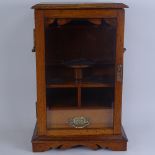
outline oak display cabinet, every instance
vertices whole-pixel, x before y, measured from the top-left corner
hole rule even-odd
[[[37,86],[37,102],[36,106],[37,110],[37,121],[32,140],[33,151],[38,152],[45,151],[51,148],[68,148],[76,146],[85,146],[93,149],[104,148],[108,148],[112,150],[126,150],[127,146],[127,138],[121,124],[122,87],[123,72],[124,32],[124,8],[128,7],[124,4],[119,3],[85,4],[58,4],[42,3],[32,7],[35,11],[34,47],[33,51],[36,51]]]

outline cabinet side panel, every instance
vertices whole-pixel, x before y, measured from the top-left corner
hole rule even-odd
[[[118,79],[118,66],[123,66],[123,57],[124,41],[124,9],[120,9],[118,10],[117,19],[117,29],[116,50],[116,71],[115,90],[115,94],[114,111],[114,134],[120,134],[121,132],[121,118],[122,104],[122,77],[120,77],[121,79]]]
[[[43,11],[39,10],[35,10],[35,20],[36,38],[36,62],[37,80],[37,134],[40,135],[45,135],[46,133],[46,101],[45,76],[45,53],[44,36],[44,22]]]

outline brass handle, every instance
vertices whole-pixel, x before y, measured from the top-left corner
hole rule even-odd
[[[128,49],[124,48],[124,52],[126,52],[126,50]]]
[[[35,45],[32,50],[32,52],[36,52],[35,47]]]
[[[89,119],[83,116],[77,116],[79,117],[74,117],[70,119],[69,120],[68,122],[70,126],[74,127],[75,128],[84,128],[90,124],[90,123]]]
[[[33,29],[33,36],[34,46],[32,50],[32,52],[36,52],[35,45],[36,44],[35,41],[35,29]]]

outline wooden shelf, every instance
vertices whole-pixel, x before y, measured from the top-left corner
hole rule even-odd
[[[47,88],[79,88],[77,87],[86,88],[95,88],[110,87],[114,87],[114,84],[112,83],[100,83],[86,82],[77,83],[75,82],[66,82],[64,83],[58,83],[60,84],[56,83],[51,83],[47,84]]]
[[[101,66],[102,67],[106,65],[115,65],[115,60],[111,61],[113,60],[104,60],[100,59],[102,60],[96,59],[94,59],[94,66]],[[56,67],[59,66],[64,67],[64,60],[55,60],[53,59],[47,62],[46,63],[46,67],[51,67],[52,66]]]
[[[112,107],[100,106],[80,106],[82,107],[74,106],[65,107],[63,106],[50,106],[52,107],[47,107],[47,110],[80,110],[81,109],[82,110],[95,109],[93,110],[98,109],[114,109]]]

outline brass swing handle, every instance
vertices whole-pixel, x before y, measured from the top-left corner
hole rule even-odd
[[[124,54],[125,53],[127,49],[125,47],[123,50]]]
[[[32,49],[32,52],[36,52],[35,45],[35,29],[33,29],[33,37],[34,45]]]

